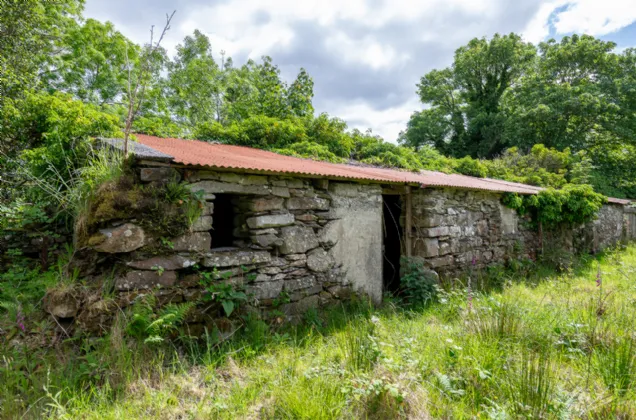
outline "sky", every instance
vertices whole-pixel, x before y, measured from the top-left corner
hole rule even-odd
[[[171,28],[162,44],[171,54],[184,37],[199,29],[209,37],[216,57],[223,51],[234,60],[235,65],[241,65],[249,58],[258,59],[265,54],[271,56],[286,80],[291,81],[303,66],[314,79],[314,106],[317,113],[325,112],[344,119],[351,128],[369,129],[394,143],[413,112],[423,108],[416,93],[416,85],[421,77],[430,70],[450,66],[455,50],[475,37],[490,37],[496,33],[519,33],[528,41],[534,43],[575,33],[585,33],[616,42],[619,49],[636,47],[636,0],[185,0],[86,0],[85,17],[113,22],[122,33],[137,43],[148,42],[150,26],[164,27],[166,13],[176,12]]]

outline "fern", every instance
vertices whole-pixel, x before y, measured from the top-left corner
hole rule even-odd
[[[138,300],[132,308],[133,315],[127,327],[128,334],[139,339],[143,339],[145,343],[150,344],[163,342],[164,338],[176,329],[186,318],[190,310],[194,307],[194,303],[190,302],[181,304],[169,304],[164,307],[157,313],[155,313],[156,299],[153,295],[148,295]]]

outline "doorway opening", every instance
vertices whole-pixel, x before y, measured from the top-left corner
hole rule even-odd
[[[400,262],[402,246],[402,229],[400,223],[400,219],[402,208],[402,204],[401,195],[383,195],[383,278],[384,290],[390,292],[397,292],[400,286]]]
[[[233,246],[234,239],[235,211],[234,206],[232,202],[233,196],[225,194],[216,194],[214,202],[213,219],[211,235],[212,237],[212,248],[229,247]]]

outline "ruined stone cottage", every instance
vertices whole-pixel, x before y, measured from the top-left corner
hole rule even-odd
[[[143,213],[127,219],[110,219],[101,224],[87,246],[116,269],[115,288],[121,294],[153,289],[164,300],[177,302],[191,299],[199,293],[196,270],[214,270],[219,280],[241,286],[257,305],[263,307],[275,305],[286,314],[296,314],[347,296],[352,292],[367,294],[374,302],[380,302],[385,290],[395,288],[399,283],[400,258],[405,255],[422,257],[428,266],[442,275],[453,275],[475,265],[481,267],[504,262],[514,256],[535,257],[541,245],[540,235],[521,217],[500,203],[502,193],[536,194],[540,188],[510,182],[425,171],[418,173],[370,167],[312,161],[244,147],[138,135],[138,142],[130,145],[135,161],[134,170],[142,184],[180,183],[199,195],[206,205],[188,230],[177,235],[151,233],[140,223]],[[569,242],[580,249],[600,249],[635,235],[634,214],[627,210],[627,200],[611,199],[601,212],[598,220],[585,228],[587,235],[572,235]],[[112,147],[121,147],[121,140],[101,140]]]

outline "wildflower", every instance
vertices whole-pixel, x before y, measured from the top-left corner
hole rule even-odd
[[[474,255],[472,258],[472,266],[475,266],[476,264],[476,258]]]
[[[18,310],[16,317],[16,324],[19,329],[23,332],[25,332],[26,329],[24,323],[24,316],[20,310]]]
[[[473,297],[471,284],[471,280],[472,279],[468,278],[467,291],[467,301],[469,310],[472,310],[472,305]]]
[[[596,280],[596,284],[599,289],[602,285],[602,276],[600,264],[599,262],[598,267]]]

